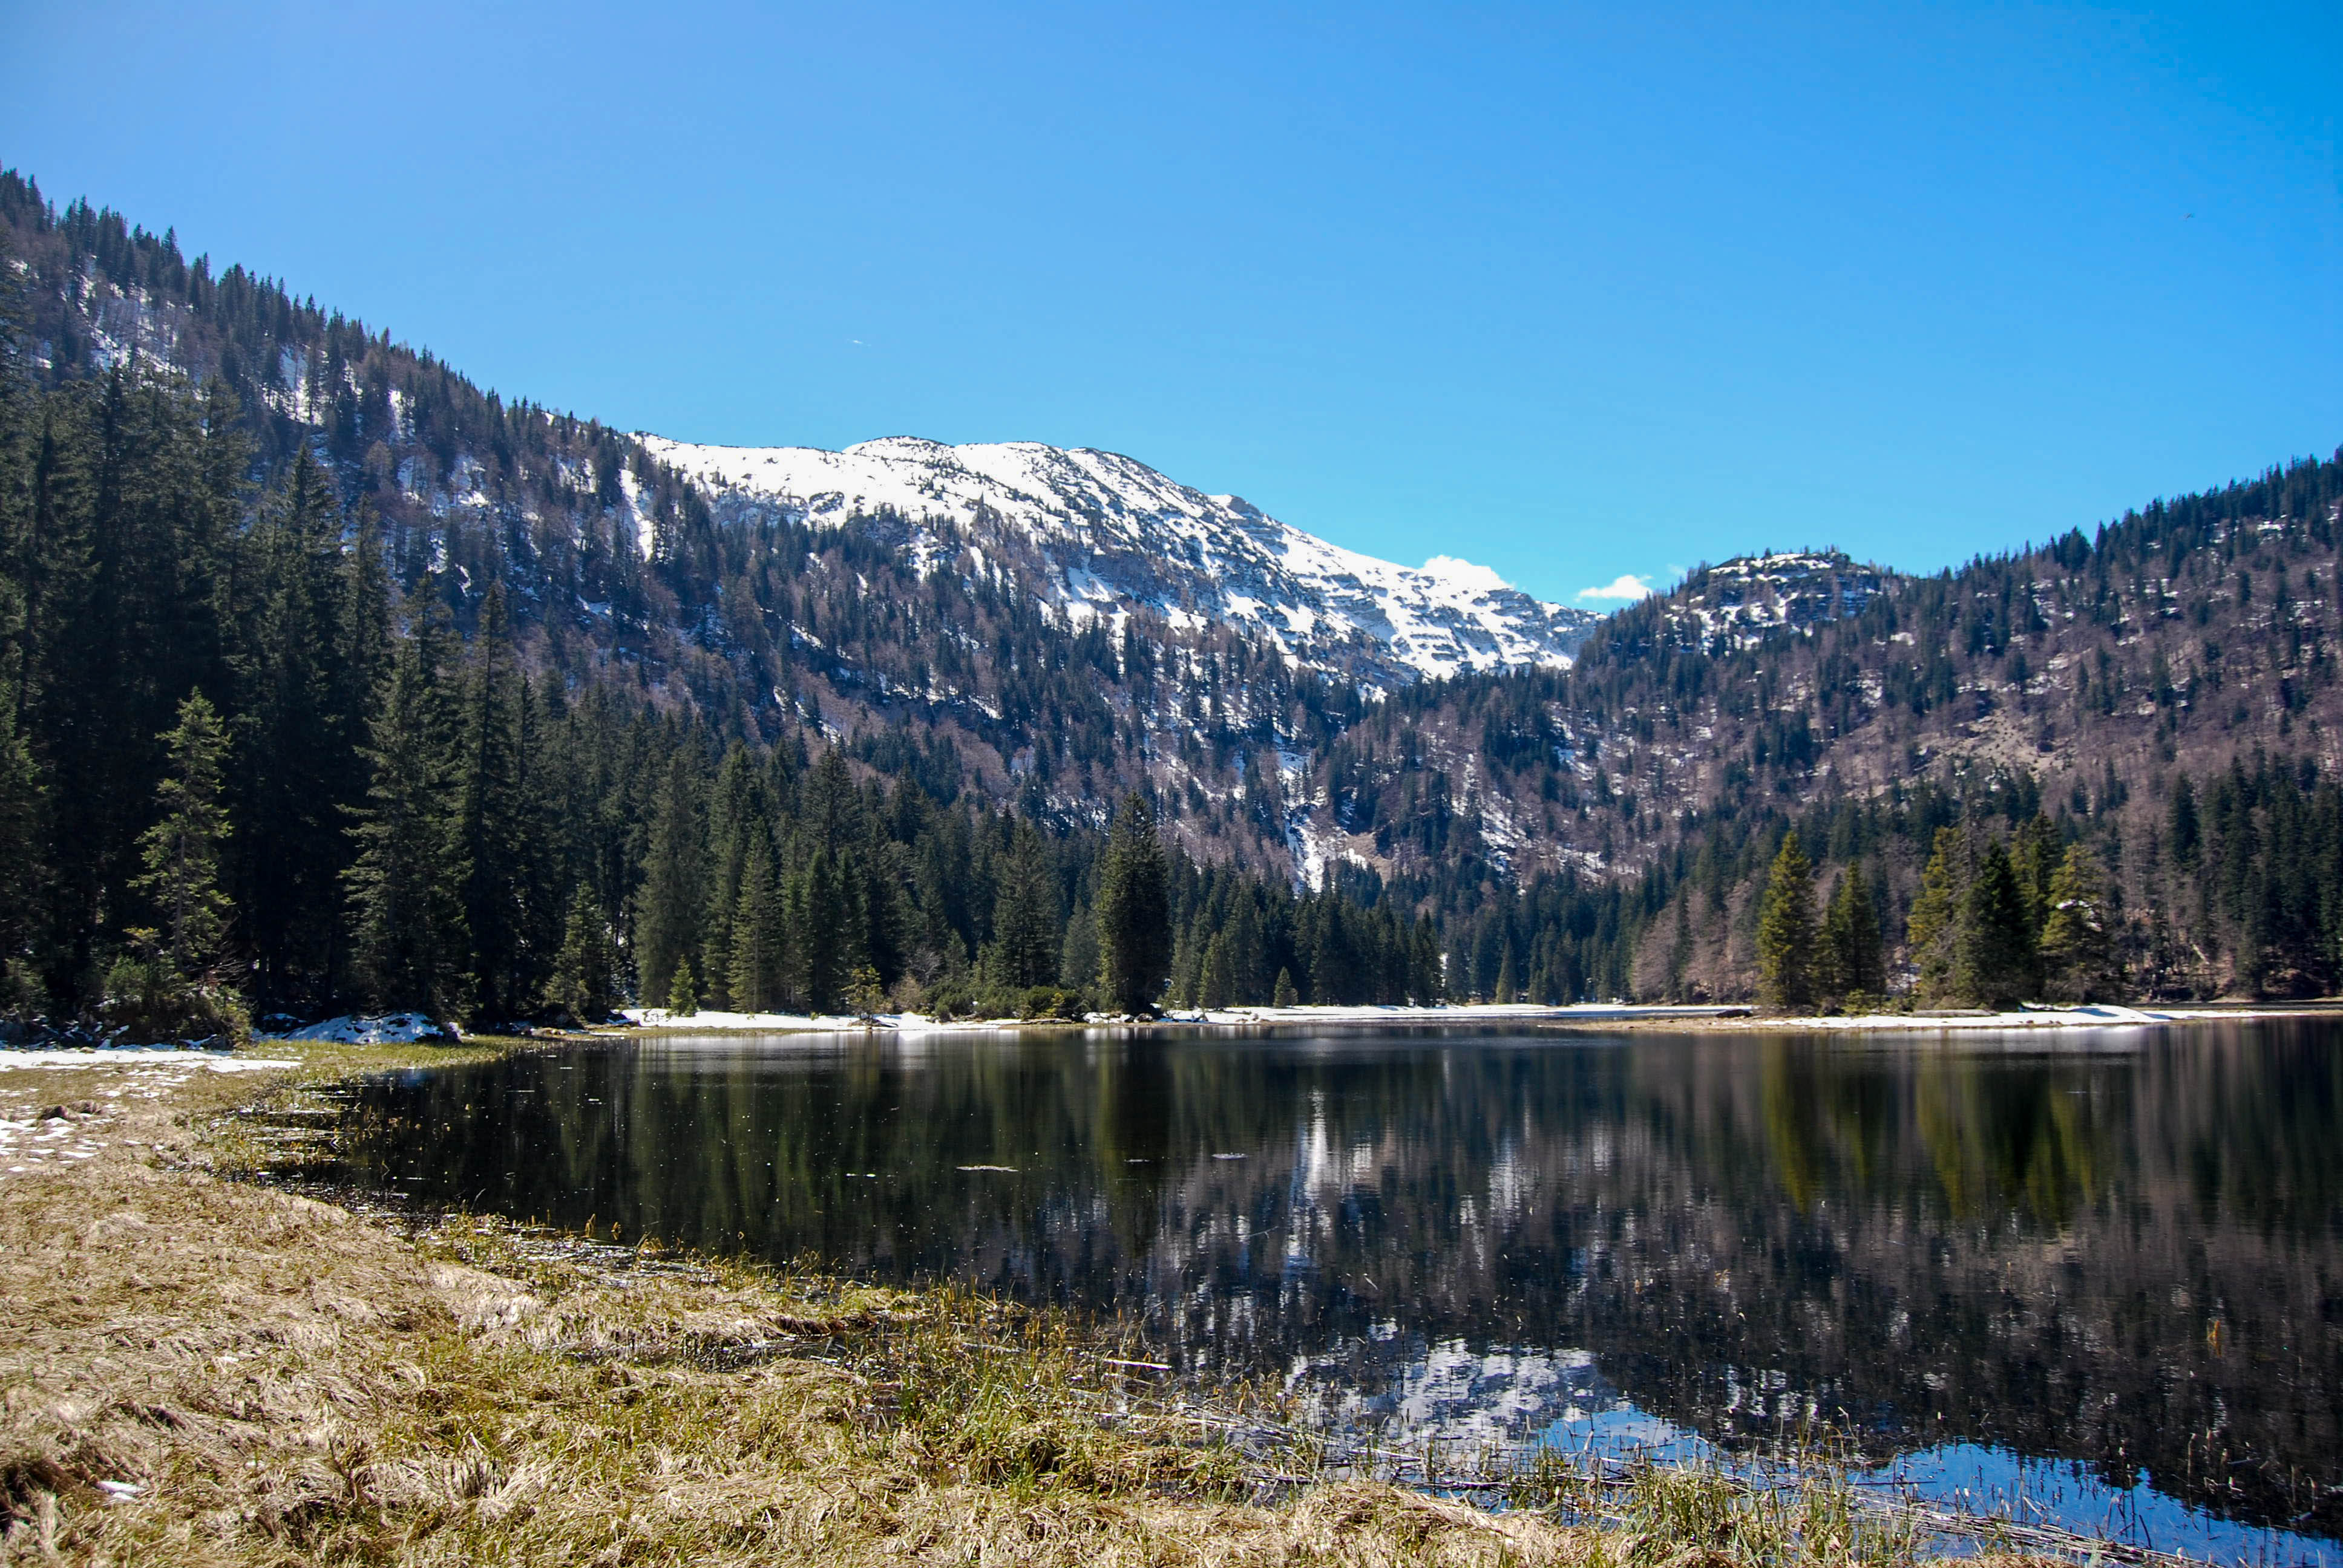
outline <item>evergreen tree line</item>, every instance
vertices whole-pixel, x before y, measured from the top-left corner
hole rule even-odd
[[[2273,758],[2258,751],[2202,779],[2177,771],[2143,780],[2144,802],[2113,782],[2096,811],[2041,810],[2023,775],[1961,798],[1946,789],[1901,792],[1901,808],[1879,800],[1813,812],[1805,829],[1785,824],[1752,840],[1777,844],[1752,900],[1756,996],[1782,1009],[1870,1005],[1898,990],[1921,1005],[2004,1008],[2021,1001],[2327,995],[2343,987],[2343,786],[2314,759]],[[1690,946],[1704,915],[1720,923],[1733,919],[1722,889],[1731,877],[1708,844],[1674,903],[1680,944]],[[1810,863],[1803,844],[1827,841],[1835,850],[1823,870]]]
[[[886,1003],[1000,1010],[1145,1010],[1161,1000],[1173,963],[1172,889],[1203,886],[1258,910],[1291,897],[1164,849],[1149,801],[1127,801],[1111,830],[1048,831],[946,787],[954,799],[794,740],[759,747],[655,705],[628,683],[582,681],[524,664],[502,586],[470,594],[458,575],[433,572],[406,593],[390,575],[369,508],[344,504],[306,447],[260,484],[232,391],[129,367],[44,390],[22,376],[0,379],[0,848],[10,887],[0,905],[1,1004],[20,1019],[97,1017],[146,1032],[234,1031],[244,1010],[307,1019],[355,1005],[498,1023],[543,1015],[599,1016],[619,999],[748,1010],[869,1010]],[[1339,897],[1312,901],[1299,976],[1357,962],[1342,934],[1376,922]]]
[[[444,598],[453,628],[468,642],[492,585],[506,588],[507,635],[523,663],[568,683],[622,682],[666,705],[687,703],[726,736],[771,745],[825,714],[850,713],[850,756],[949,801],[961,778],[1010,779],[1018,814],[1071,829],[1141,787],[1189,844],[1267,867],[1286,832],[1278,748],[1313,751],[1368,706],[1356,682],[1292,664],[1272,641],[1223,627],[1176,629],[1154,614],[1077,625],[1051,608],[1001,540],[940,536],[940,560],[902,549],[910,525],[888,513],[817,523],[757,497],[704,494],[619,431],[484,391],[442,362],[244,269],[183,256],[173,234],[149,232],[83,200],[55,207],[28,177],[0,169],[0,301],[20,346],[11,371],[41,392],[166,367],[235,395],[222,403],[252,477],[284,475],[301,457],[346,513],[368,508],[382,565],[402,601],[459,582]]]
[[[1907,923],[1907,948],[1915,970],[1911,999],[1926,1004],[2009,1008],[2027,1000],[2103,1000],[2120,980],[2114,963],[2115,917],[2099,859],[2086,842],[2063,843],[2049,819],[2038,817],[2006,839],[1954,826],[1938,829]],[[1859,862],[1846,868],[1818,920],[1813,869],[1794,830],[1786,834],[1768,872],[1756,932],[1759,1000],[1770,1007],[1794,1012],[1823,1008],[1868,1010],[1886,1002],[1885,943],[1867,879]]]
[[[1102,1004],[1535,1000],[1686,994],[1695,949],[1754,919],[1755,981],[1714,980],[1707,993],[1829,1006],[1911,988],[1931,1003],[2143,993],[2326,992],[2343,981],[2343,790],[2314,763],[2255,756],[2203,778],[2167,774],[2054,801],[2024,776],[1905,785],[1871,799],[1716,818],[1635,878],[1503,877],[1482,856],[1459,852],[1433,877],[1385,880],[1345,866],[1312,892],[1162,847],[1143,799],[1106,833],[991,810],[963,789],[950,755],[914,749],[892,775],[793,739],[759,745],[656,705],[634,686],[527,667],[500,585],[476,594],[440,572],[402,592],[364,500],[346,506],[305,449],[260,484],[231,392],[129,368],[48,389],[0,379],[0,848],[15,895],[0,902],[6,1006],[22,1016],[104,1014],[156,1030],[233,1029],[239,1007],[306,1018],[359,1003],[484,1020],[599,1013],[618,999],[750,1010],[928,1008],[1060,1015]]]
[[[1694,570],[1684,585],[1604,619],[1569,668],[1490,672],[1399,689],[1331,744],[1325,777],[1340,829],[1373,835],[1375,854],[1429,884],[1506,854],[1524,875],[1562,859],[1637,871],[1736,818],[1765,824],[1849,776],[1914,782],[1974,748],[1978,720],[2026,739],[2043,759],[2075,759],[2055,788],[2062,798],[2098,794],[2107,771],[2137,784],[2181,772],[2201,779],[2252,749],[2324,750],[2318,737],[2342,724],[2343,454],[2275,468],[2258,479],[2156,503],[2103,527],[1927,577],[1900,577],[1829,553]],[[1476,740],[1480,794],[1457,786]]]

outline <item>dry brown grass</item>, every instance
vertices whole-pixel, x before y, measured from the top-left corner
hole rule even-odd
[[[245,1564],[507,1563],[1141,1564],[1678,1564],[1781,1560],[1780,1548],[1703,1527],[1682,1498],[1671,1504],[1695,1527],[1604,1531],[1561,1525],[1527,1506],[1496,1514],[1373,1483],[1331,1483],[1252,1503],[1262,1467],[1212,1424],[1151,1395],[1066,1322],[946,1291],[904,1294],[566,1243],[464,1221],[419,1231],[198,1168],[198,1158],[244,1158],[207,1131],[223,1112],[267,1092],[255,1080],[196,1077],[156,1100],[112,1102],[103,1152],[72,1166],[0,1179],[0,1563]],[[94,1073],[0,1074],[0,1115],[86,1098]],[[315,1051],[297,1081],[384,1056]]]

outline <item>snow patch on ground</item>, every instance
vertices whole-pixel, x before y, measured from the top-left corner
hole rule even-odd
[[[199,1071],[231,1072],[286,1070],[301,1065],[296,1060],[243,1056],[180,1048],[102,1048],[0,1049],[0,1074],[29,1070],[103,1074],[75,1088],[81,1098],[45,1105],[36,1101],[13,1101],[0,1115],[0,1179],[62,1168],[94,1158],[116,1143],[136,1147],[118,1135],[116,1115],[126,1101],[159,1100]],[[43,1095],[55,1091],[42,1084]]]
[[[1458,1004],[1425,1008],[1403,1005],[1246,1007],[1220,1010],[1173,1009],[1162,1014],[1162,1021],[1206,1024],[1459,1022],[1646,1018],[1717,1018],[1747,1012],[1740,1007],[1607,1004],[1581,1004],[1556,1007],[1534,1004]],[[794,1032],[888,1031],[900,1034],[1015,1029],[1034,1022],[1012,1018],[947,1021],[915,1013],[883,1014],[869,1020],[845,1015],[751,1014],[706,1011],[679,1017],[663,1009],[626,1009],[621,1016],[639,1026],[675,1030]],[[1108,1014],[1091,1014],[1087,1022],[1110,1025],[1119,1020]]]
[[[2031,1008],[2011,1012],[1878,1014],[1757,1020],[1764,1027],[1789,1027],[1861,1031],[1937,1031],[2151,1027],[2194,1020],[2242,1020],[2283,1016],[2280,1012],[2254,1012],[2231,1010],[2141,1010],[2110,1003],[2062,1008]]]
[[[729,1012],[706,1010],[679,1016],[666,1009],[620,1009],[621,1017],[641,1027],[691,1030],[787,1032],[860,1030],[869,1027],[860,1016]],[[893,1027],[883,1019],[880,1027]]]
[[[169,1047],[98,1047],[44,1049],[0,1049],[0,1070],[98,1068],[180,1067],[222,1073],[288,1069],[301,1065],[297,1060],[242,1057],[200,1050]]]
[[[1568,1005],[1473,1003],[1419,1006],[1396,1004],[1346,1006],[1342,1005],[1247,1006],[1216,1010],[1174,1010],[1164,1014],[1167,1020],[1236,1025],[1261,1023],[1455,1023],[1556,1020],[1598,1021],[1634,1019],[1712,1019],[1748,1013],[1747,1007],[1659,1004],[1584,1003]]]
[[[420,1013],[407,1012],[377,1016],[344,1015],[267,1038],[350,1044],[403,1044],[428,1040],[454,1041],[461,1038],[457,1027],[440,1022]]]

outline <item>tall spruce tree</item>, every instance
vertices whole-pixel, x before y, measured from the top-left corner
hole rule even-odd
[[[564,937],[547,990],[548,1002],[576,1024],[594,1024],[607,1019],[615,1004],[615,961],[608,918],[589,889],[581,884],[575,891],[566,918]]]
[[[846,990],[852,972],[860,962],[849,879],[839,858],[825,848],[817,848],[793,886],[789,904],[789,951],[797,969],[796,989],[809,1012],[835,1013],[846,1005]]]
[[[1131,1016],[1151,1015],[1171,976],[1173,943],[1166,857],[1147,802],[1135,792],[1127,798],[1111,826],[1103,857],[1096,912],[1101,956],[1101,989],[1110,1010]]]
[[[1963,901],[1956,933],[1954,987],[1956,995],[1966,1004],[2000,1008],[2011,1007],[2033,994],[2038,983],[2031,913],[2007,847],[1996,841],[1986,848]]]
[[[39,974],[35,943],[41,925],[39,914],[51,897],[41,827],[42,788],[39,767],[23,724],[30,653],[29,538],[20,487],[24,403],[13,367],[11,340],[0,337],[0,865],[10,867],[15,896],[0,900],[0,1015],[25,1020],[46,1010],[46,988]]]
[[[1766,1006],[1784,1010],[1803,1010],[1814,1002],[1815,928],[1811,867],[1794,831],[1786,833],[1772,865],[1757,925],[1756,937],[1760,998]]]
[[[728,750],[717,772],[709,804],[709,885],[699,971],[704,981],[703,1003],[717,1010],[746,1005],[733,996],[735,918],[741,904],[742,885],[752,839],[760,835],[769,841],[761,780],[745,745],[736,741]]]
[[[2113,938],[2114,922],[2104,870],[2096,854],[2079,841],[2067,848],[2048,886],[2049,911],[2044,924],[2040,955],[2048,990],[2066,1000],[2080,1001],[2103,1000],[2114,987],[2117,973]]]
[[[635,912],[635,949],[639,995],[646,1006],[669,999],[679,965],[685,964],[699,947],[704,858],[698,779],[689,750],[679,747],[668,760],[652,810],[646,865]],[[696,1009],[699,990],[695,978],[691,990]]]
[[[1002,869],[992,911],[992,958],[999,983],[1020,990],[1055,982],[1061,941],[1055,886],[1041,838],[1029,827],[1021,827]]]
[[[364,757],[372,775],[363,804],[348,813],[356,857],[343,875],[353,937],[353,954],[360,996],[377,1008],[423,1012],[440,1020],[468,1014],[471,1005],[470,940],[463,896],[467,869],[458,812],[456,701],[446,682],[449,637],[443,610],[427,595],[410,634],[397,652]]]
[[[1226,1009],[1236,1000],[1232,976],[1232,965],[1229,932],[1222,930],[1214,934],[1205,945],[1197,989],[1197,1005],[1206,1009]]]
[[[145,873],[133,882],[163,923],[151,944],[167,978],[190,986],[211,980],[220,960],[233,905],[221,886],[221,857],[231,830],[222,796],[227,742],[218,712],[201,692],[194,692],[181,705],[178,723],[166,737],[168,768],[156,790],[161,817],[140,839]]]
[[[1408,966],[1408,997],[1416,1006],[1435,1006],[1443,1000],[1445,992],[1442,959],[1436,929],[1428,914],[1420,914],[1411,939]]]
[[[1883,997],[1885,986],[1883,945],[1870,888],[1860,863],[1853,863],[1836,886],[1826,910],[1817,950],[1816,991],[1819,1000],[1841,1004],[1856,996],[1874,1000]]]
[[[1920,890],[1908,916],[1907,943],[1916,972],[1916,988],[1924,1000],[1947,1000],[1954,991],[1955,939],[1966,888],[1967,844],[1961,829],[1942,826],[1935,833],[1931,853],[1923,871]]]
[[[355,648],[353,638],[380,630],[378,616],[354,612],[357,581],[366,567],[343,550],[345,521],[327,477],[303,450],[278,491],[267,498],[246,542],[241,591],[247,610],[236,654],[240,706],[236,809],[240,828],[236,896],[255,959],[259,1000],[272,1007],[316,1010],[330,1000],[345,960],[342,922],[318,916],[337,902],[342,871],[348,866],[347,812],[361,802],[367,783],[361,756],[373,695],[364,682],[377,664],[377,649]]]
[[[476,1015],[498,1022],[526,1017],[539,1000],[532,978],[530,894],[534,859],[544,849],[542,824],[532,821],[523,763],[523,717],[527,697],[514,667],[502,587],[494,586],[488,594],[466,678],[456,771],[457,829],[464,863],[463,903],[471,940]]]
[[[730,1007],[747,1013],[778,1010],[785,1002],[788,978],[787,928],[770,843],[759,824],[749,840],[730,925],[729,994]]]
[[[133,928],[126,933],[136,952],[118,955],[106,978],[105,1012],[128,1040],[142,1042],[202,1038],[240,1040],[250,1030],[242,997],[223,982],[219,960],[233,906],[220,886],[221,852],[231,833],[221,787],[228,747],[218,715],[199,691],[182,703],[178,723],[163,737],[168,761],[156,794],[159,818],[140,838],[144,873],[131,884],[162,920],[161,928]]]

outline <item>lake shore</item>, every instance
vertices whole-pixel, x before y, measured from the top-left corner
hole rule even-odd
[[[238,1056],[101,1050],[70,1061],[0,1052],[0,1560],[197,1563],[537,1562],[1473,1564],[1785,1561],[1783,1528],[1837,1533],[1788,1556],[1885,1564],[1922,1555],[1909,1523],[1866,1521],[1825,1484],[1799,1516],[1774,1503],[1744,1508],[1722,1477],[1662,1472],[1595,1497],[1550,1471],[1473,1493],[1515,1506],[1496,1512],[1378,1482],[1337,1478],[1250,1392],[1172,1387],[1134,1342],[951,1290],[888,1291],[477,1221],[319,1201],[251,1178],[298,1158],[329,1109],[310,1091],[360,1074],[443,1065],[560,1042],[478,1040],[459,1047],[275,1041]]]
[[[1171,1010],[1152,1020],[1127,1020],[1094,1014],[1084,1020],[938,1020],[913,1012],[871,1017],[706,1011],[679,1016],[661,1009],[627,1009],[625,1024],[595,1032],[626,1038],[721,1034],[870,1034],[907,1037],[1105,1029],[1169,1031],[1271,1030],[1283,1028],[1486,1028],[1782,1033],[1804,1031],[1907,1033],[2163,1028],[2194,1023],[2331,1015],[2340,1003],[2276,1003],[2031,1006],[2017,1010],[1934,1010],[1825,1015],[1771,1013],[1745,1004],[1472,1004],[1423,1007],[1403,1005],[1250,1007]]]

